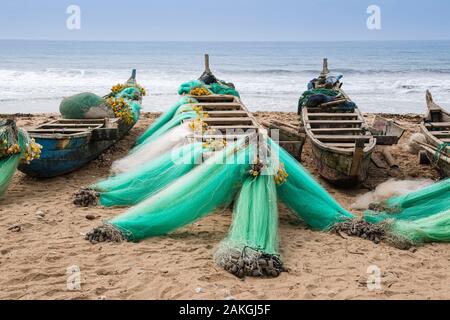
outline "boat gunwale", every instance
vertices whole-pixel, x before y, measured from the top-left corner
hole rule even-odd
[[[431,133],[434,131],[429,130],[426,126],[427,123],[433,122],[437,122],[430,119],[430,114],[429,105],[428,107],[428,111],[429,111],[425,117],[424,117],[419,125],[420,130],[425,136],[428,142],[430,140],[432,141],[434,146],[437,147],[441,145],[445,142],[440,139]],[[445,115],[450,118],[450,113],[441,106],[433,102],[434,106],[439,108],[441,112]],[[443,122],[447,122],[445,121],[440,121],[436,123]],[[447,146],[447,148],[450,148],[450,146]]]
[[[64,119],[59,119],[47,122],[27,130],[31,138],[46,139],[60,140],[67,139],[76,139],[85,137],[90,138],[92,135],[93,131],[106,128],[106,122],[108,121],[109,124],[115,125],[117,130],[119,130],[119,126],[121,122],[121,118],[107,118],[85,119]],[[79,124],[83,124],[86,119],[86,124],[98,125],[91,128],[80,128],[80,132],[72,133],[45,133],[33,132],[34,130],[38,130],[47,125],[52,124],[62,123],[60,121],[65,121],[69,122],[72,121],[79,122]],[[50,131],[54,129],[52,129],[46,129]],[[96,122],[103,122],[101,123],[94,123]]]

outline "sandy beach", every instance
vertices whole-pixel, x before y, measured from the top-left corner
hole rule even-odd
[[[80,188],[108,176],[111,163],[125,155],[135,140],[158,115],[146,112],[130,134],[99,159],[71,174],[51,179],[38,180],[17,172],[0,205],[0,299],[374,299],[450,299],[450,246],[446,244],[432,244],[406,251],[356,238],[345,238],[332,234],[311,231],[282,205],[280,205],[280,242],[282,258],[289,271],[274,279],[246,278],[243,282],[214,264],[212,257],[216,245],[226,236],[231,220],[231,210],[220,211],[168,236],[149,239],[140,243],[104,244],[93,245],[84,239],[84,234],[105,220],[123,212],[124,208],[79,208],[72,204],[73,194]],[[395,119],[408,129],[398,145],[390,149],[399,163],[399,169],[380,169],[371,164],[368,181],[359,188],[347,190],[337,189],[318,177],[317,171],[312,164],[311,147],[307,142],[302,155],[303,164],[347,210],[358,196],[367,192],[380,183],[391,178],[404,179],[430,178],[437,181],[438,175],[431,167],[419,165],[416,157],[404,151],[404,146],[412,133],[417,132],[420,115],[391,115],[385,117]],[[367,268],[372,265],[379,266],[382,276],[381,289],[372,291],[367,288]],[[38,125],[55,114],[18,115],[18,125],[25,128]],[[277,118],[294,123],[298,121],[296,113],[258,112],[254,115],[259,119]],[[66,284],[70,275],[67,269],[76,265],[81,273],[81,289],[70,290]],[[87,215],[93,215],[95,219],[88,219]],[[367,115],[369,121],[374,115]]]

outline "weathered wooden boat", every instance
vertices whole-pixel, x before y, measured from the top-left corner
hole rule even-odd
[[[247,109],[239,97],[231,95],[213,94],[202,96],[192,96],[197,102],[192,104],[193,107],[200,107],[206,116],[202,120],[208,127],[208,131],[200,134],[195,133],[188,139],[201,140],[205,142],[210,142],[216,140],[221,140],[234,141],[245,136],[252,137],[260,130],[260,127],[254,118]],[[215,78],[209,67],[209,56],[205,54],[205,70],[200,79],[210,78],[213,82]],[[208,153],[203,156],[208,157]]]
[[[431,94],[428,90],[426,93],[426,98],[428,113],[420,125],[421,133],[425,136],[427,143],[419,143],[428,158],[430,163],[438,170],[443,177],[449,177],[450,175],[450,113],[445,110],[434,102]]]
[[[313,80],[314,89],[327,88],[337,91],[338,94],[333,101],[320,104],[314,107],[305,106],[299,111],[307,137],[311,140],[314,161],[322,177],[338,186],[351,186],[363,181],[367,178],[367,173],[372,153],[376,145],[376,141],[369,129],[362,114],[356,105],[349,108],[348,103],[352,101],[342,89],[342,83],[336,79],[331,88],[326,80],[329,74],[327,59],[324,59],[323,70],[318,78]]]
[[[29,136],[43,147],[40,159],[38,159],[30,163],[19,166],[19,170],[33,177],[48,178],[57,176],[69,173],[78,169],[95,159],[121,139],[131,130],[135,123],[127,124],[120,118],[106,118],[102,119],[61,119],[53,121],[40,125],[35,128],[28,130]],[[132,85],[136,83],[136,71],[133,69],[133,73],[127,84]]]
[[[299,132],[297,128],[287,123],[282,123],[275,120],[260,124],[256,119],[249,111],[239,97],[231,95],[225,95],[215,94],[203,96],[193,96],[198,102],[192,104],[192,107],[200,107],[207,117],[201,119],[208,127],[207,132],[198,135],[194,134],[189,138],[206,142],[223,139],[229,142],[245,137],[250,141],[257,138],[259,134],[271,136],[272,130],[278,130],[278,135],[272,138],[297,159],[300,162],[303,145],[305,141],[305,135]],[[205,54],[205,70],[200,78],[212,81],[217,80],[210,70],[209,63],[209,56]]]

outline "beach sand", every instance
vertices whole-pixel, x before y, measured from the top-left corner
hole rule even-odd
[[[215,265],[212,258],[215,246],[226,236],[231,219],[231,210],[218,212],[168,236],[149,239],[140,243],[104,244],[92,245],[84,239],[84,234],[105,220],[123,212],[124,208],[79,208],[72,205],[73,193],[80,188],[108,176],[110,162],[125,155],[137,137],[157,116],[147,113],[129,135],[106,154],[80,170],[65,176],[44,180],[36,180],[18,172],[0,205],[0,299],[374,299],[450,299],[450,246],[446,244],[432,244],[406,251],[356,238],[343,238],[336,235],[311,231],[280,204],[280,241],[282,258],[289,271],[274,279],[246,278],[243,282]],[[419,116],[406,116],[391,116],[409,128],[399,145],[392,147],[392,153],[399,160],[400,168],[395,170],[377,169],[372,163],[369,180],[360,188],[349,190],[339,190],[319,178],[320,183],[347,209],[358,195],[364,194],[379,183],[393,177],[400,179],[413,178],[439,178],[431,167],[418,165],[416,156],[407,153],[401,149],[412,132],[418,131]],[[380,268],[382,279],[380,290],[371,291],[367,288],[368,268],[373,265]],[[29,127],[48,120],[48,115],[22,116],[17,118],[19,126]],[[73,265],[81,271],[81,288],[72,291],[67,287]],[[295,113],[261,113],[254,113],[259,119],[276,118],[297,122]],[[311,148],[307,142],[303,154],[303,163],[310,172],[318,178],[317,171],[312,165]],[[86,215],[95,215],[95,220],[86,219]]]

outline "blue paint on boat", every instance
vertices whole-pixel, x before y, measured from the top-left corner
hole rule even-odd
[[[136,99],[131,96],[132,101],[129,102],[132,112],[134,120],[133,124],[125,124],[123,120],[117,118],[111,119],[107,118],[103,119],[62,119],[43,124],[32,130],[29,130],[30,137],[34,138],[36,142],[42,146],[41,157],[28,164],[23,164],[19,166],[19,170],[33,177],[48,178],[57,176],[69,173],[78,169],[100,156],[104,152],[122,138],[135,124],[139,120],[140,106],[142,99],[142,94]],[[137,87],[136,78],[136,70],[133,70],[130,78],[127,82],[128,85]],[[117,94],[120,97],[128,93],[129,86]]]
[[[78,169],[95,159],[118,141],[131,129],[133,125],[125,126],[121,121],[116,119],[116,126],[111,129],[111,123],[95,129],[87,129],[83,132],[77,133],[73,135],[57,133],[50,135],[42,135],[31,132],[30,135],[34,138],[36,142],[43,146],[40,158],[33,161],[29,164],[24,164],[19,167],[19,170],[33,177],[48,178],[57,176],[69,173]],[[108,121],[99,119],[98,121]],[[54,121],[53,125],[59,121]]]

